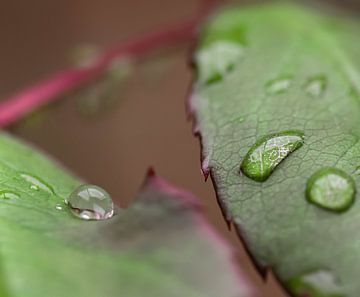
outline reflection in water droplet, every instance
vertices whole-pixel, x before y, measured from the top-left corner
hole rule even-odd
[[[58,210],[62,210],[63,208],[63,206],[62,205],[58,203],[58,204],[55,205],[55,209]]]
[[[82,185],[75,190],[74,190],[66,201],[72,213],[76,216],[82,219],[87,220],[103,220],[108,219],[112,217],[114,213],[114,205],[112,200],[110,196],[106,191],[101,188],[94,185]]]
[[[285,92],[290,86],[292,81],[292,77],[287,75],[285,75],[269,81],[266,83],[265,87],[268,94],[280,94]]]
[[[355,184],[351,177],[341,170],[334,168],[323,168],[312,175],[307,184],[306,194],[307,198],[310,202],[328,210],[339,212],[347,210],[354,202],[355,194]]]
[[[346,296],[341,294],[344,293],[342,286],[339,281],[330,271],[324,270],[321,270],[306,274],[301,276],[291,279],[287,284],[291,291],[297,295],[295,296],[303,296],[326,297],[342,297]]]
[[[30,183],[30,187],[32,190],[39,191],[40,189],[52,194],[54,194],[54,191],[52,187],[44,181],[38,177],[27,173],[20,173],[20,175],[23,179],[29,183]]]
[[[4,190],[5,191],[0,191],[0,198],[3,199],[17,199],[21,197],[16,193],[12,191]]]
[[[222,80],[229,73],[236,68],[236,66],[239,62],[243,56],[243,47],[237,43],[228,41],[218,41],[213,43],[205,48],[201,49],[197,54],[195,58],[196,63],[198,72],[198,79],[200,83],[205,84],[211,84]]]
[[[322,95],[325,90],[327,86],[327,81],[326,77],[322,75],[318,75],[311,78],[307,81],[305,85],[305,92],[313,97],[318,97]]]
[[[302,146],[304,142],[304,134],[300,131],[285,131],[283,132],[269,135],[258,140],[251,148],[245,157],[241,165],[241,171],[250,178],[257,181],[265,181],[270,175],[278,164],[289,155],[289,154]]]

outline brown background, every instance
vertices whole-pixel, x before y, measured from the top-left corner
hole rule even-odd
[[[11,131],[35,144],[64,163],[69,168],[82,177],[108,190],[119,203],[126,205],[134,196],[149,165],[154,166],[158,174],[178,185],[190,190],[204,201],[206,215],[219,231],[231,241],[239,252],[239,261],[246,271],[249,277],[260,289],[259,297],[276,297],[286,296],[271,276],[268,284],[263,284],[249,260],[240,242],[233,233],[229,233],[225,225],[217,204],[211,181],[205,183],[200,171],[199,150],[198,140],[192,136],[190,123],[186,121],[184,103],[191,80],[190,70],[186,63],[188,50],[185,46],[163,56],[152,57],[136,67],[132,76],[118,95],[118,105],[109,112],[101,113],[92,118],[81,116],[77,108],[78,92],[69,95],[58,103],[21,123],[11,127]],[[100,1],[82,0],[70,0],[56,1],[46,0],[24,1],[1,1],[0,16],[0,96],[4,97],[69,64],[69,56],[74,47],[83,44],[92,44],[106,47],[150,30],[163,29],[167,24],[187,17],[194,13],[198,2],[193,0],[104,0]]]

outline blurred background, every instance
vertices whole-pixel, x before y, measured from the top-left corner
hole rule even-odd
[[[158,174],[175,184],[191,191],[203,201],[205,212],[209,220],[236,248],[240,264],[260,289],[259,297],[279,297],[286,296],[271,275],[266,285],[261,280],[236,235],[228,231],[218,206],[211,181],[205,183],[200,168],[200,148],[198,139],[192,136],[191,123],[186,120],[185,102],[191,82],[191,70],[188,64],[191,43],[161,53],[155,54],[135,63],[124,63],[89,87],[72,92],[53,104],[41,109],[20,122],[8,128],[9,131],[29,141],[62,162],[68,168],[89,182],[105,188],[120,205],[125,206],[130,203],[140,185],[149,166],[153,166]],[[54,72],[72,64],[86,61],[98,49],[106,48],[150,31],[163,29],[170,24],[187,18],[195,13],[199,3],[194,0],[104,0],[100,1],[82,0],[71,0],[53,1],[49,0],[15,1],[2,0],[0,14],[0,98],[4,98]],[[359,6],[358,1],[333,1],[344,7],[355,8]]]

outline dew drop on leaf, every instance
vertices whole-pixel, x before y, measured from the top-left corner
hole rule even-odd
[[[3,199],[7,200],[10,199],[17,199],[21,197],[16,193],[12,191],[3,190],[5,191],[0,191],[0,198]]]
[[[322,95],[326,89],[327,85],[327,81],[326,77],[322,75],[318,75],[311,78],[307,81],[304,88],[306,93],[313,97],[318,97]]]
[[[290,280],[287,284],[291,291],[295,293],[297,297],[298,296],[302,296],[337,297],[345,297],[345,295],[342,295],[343,289],[339,281],[330,271],[326,270],[319,270],[313,272],[302,275],[294,278]]]
[[[63,206],[62,205],[58,203],[58,204],[55,205],[55,209],[58,210],[63,210]]]
[[[24,180],[30,184],[30,189],[37,191],[42,190],[47,192],[51,194],[54,194],[54,191],[52,187],[44,181],[38,177],[37,176],[26,173],[20,173],[20,175]]]
[[[355,184],[351,177],[341,170],[334,168],[323,168],[313,174],[307,184],[306,195],[308,200],[312,203],[325,209],[337,212],[345,211],[353,204],[356,190],[355,188]]]
[[[243,46],[237,43],[228,41],[217,41],[199,51],[195,58],[196,63],[198,72],[198,81],[202,84],[211,84],[223,80],[225,76],[235,69],[237,65],[241,60],[243,56]]]
[[[267,82],[265,86],[267,94],[280,94],[286,92],[286,91],[290,86],[292,81],[292,77],[290,76],[282,76],[275,79],[273,79]]]
[[[250,149],[241,164],[241,171],[250,178],[257,181],[264,181],[268,178],[279,163],[286,158],[289,154],[302,146],[304,142],[304,133],[300,131],[285,131],[278,133],[272,134],[259,139]]]
[[[103,220],[108,219],[112,217],[114,213],[114,205],[112,200],[110,196],[106,191],[99,187],[94,185],[90,185],[81,185],[70,194],[69,198],[65,201],[68,205],[71,211],[75,216],[80,218],[84,220]]]

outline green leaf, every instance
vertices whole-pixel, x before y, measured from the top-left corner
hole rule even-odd
[[[349,296],[358,297],[360,293],[360,244],[360,202],[356,201],[346,212],[335,213],[310,203],[306,198],[306,188],[309,178],[317,171],[327,167],[337,168],[353,179],[357,188],[356,200],[359,200],[360,176],[356,170],[360,163],[360,23],[344,16],[328,14],[290,3],[276,3],[237,8],[225,9],[210,19],[195,57],[197,77],[189,107],[195,119],[195,131],[202,140],[203,155],[202,166],[205,174],[211,174],[226,219],[233,222],[243,236],[257,264],[264,274],[267,267],[272,267],[277,276],[294,295],[305,296]],[[242,49],[242,55],[229,63],[229,59],[219,59],[211,54],[212,46],[230,42]],[[285,131],[300,131],[304,133],[304,144],[295,151],[288,149],[277,140],[271,139],[275,135],[281,135]],[[250,157],[269,158],[265,163],[270,177],[260,176],[264,169]],[[205,69],[216,69],[217,79],[211,80],[204,76],[214,77],[214,71],[210,76]],[[242,163],[242,169],[257,170],[254,174],[257,180],[248,173],[239,171]],[[278,149],[270,150],[267,146],[276,145]],[[208,60],[198,59],[208,53]],[[237,40],[233,34],[242,34]],[[251,163],[243,163],[248,157]],[[319,194],[331,195],[327,191]],[[256,155],[251,155],[257,148]],[[261,155],[264,150],[268,155]]]
[[[198,204],[191,194],[173,187],[152,173],[147,178],[133,205],[128,209],[118,209],[114,218],[104,221],[83,221],[73,216],[62,202],[81,182],[38,153],[6,135],[0,134],[0,188],[2,192],[0,200],[0,293],[1,297],[32,297],[47,296],[56,297],[73,296],[82,297],[117,296],[136,297],[151,296],[155,297],[184,296],[204,297],[233,296],[250,297],[250,288],[239,277],[238,271],[234,270],[232,254],[229,248],[223,244],[201,215]],[[58,210],[54,207],[59,203],[63,205],[63,210]]]

